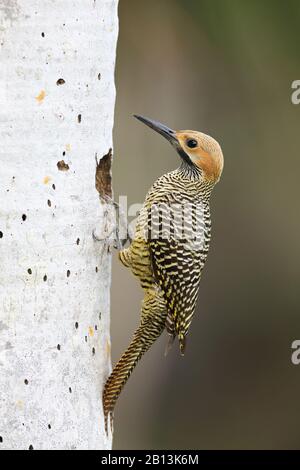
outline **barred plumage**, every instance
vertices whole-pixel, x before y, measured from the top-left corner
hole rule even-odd
[[[166,137],[176,149],[182,158],[182,164],[178,169],[162,176],[153,185],[147,195],[137,222],[135,235],[130,246],[119,253],[120,260],[126,267],[130,267],[134,275],[139,279],[144,292],[144,299],[142,304],[140,325],[134,335],[130,345],[113,370],[106,383],[103,394],[103,401],[106,429],[109,414],[112,422],[112,413],[118,396],[138,361],[165,329],[170,334],[170,343],[178,336],[181,354],[184,354],[186,336],[194,314],[199,288],[200,278],[208,253],[211,234],[211,226],[209,201],[212,188],[219,179],[223,168],[223,156],[219,144],[209,136],[193,131],[173,131],[160,123],[137,116],[140,120]]]

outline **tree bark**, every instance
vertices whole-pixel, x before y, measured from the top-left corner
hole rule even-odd
[[[0,86],[0,341],[0,449],[103,449],[111,447],[111,438],[105,435],[102,405],[102,386],[110,369],[109,298],[111,262],[109,251],[92,238],[93,228],[105,223],[105,215],[95,185],[95,153],[100,159],[112,146],[112,130],[115,95],[114,70],[118,25],[116,0],[0,0]]]

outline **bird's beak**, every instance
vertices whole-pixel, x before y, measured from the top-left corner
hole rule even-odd
[[[139,115],[134,115],[135,119],[136,118],[160,134],[167,139],[170,143],[174,145],[175,144],[177,145],[179,143],[176,136],[176,132],[168,127],[161,123]]]

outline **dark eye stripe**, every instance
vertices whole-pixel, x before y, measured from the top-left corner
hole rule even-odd
[[[187,146],[190,148],[194,148],[198,146],[198,142],[194,139],[188,139],[186,142]]]

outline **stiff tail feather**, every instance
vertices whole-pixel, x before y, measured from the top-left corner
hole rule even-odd
[[[117,399],[135,367],[144,354],[161,334],[164,328],[164,321],[159,322],[148,319],[148,321],[143,322],[139,328],[137,329],[129,346],[116,365],[106,382],[103,393],[103,406],[105,422],[105,428],[107,434],[108,432],[108,417],[110,420],[111,428],[113,421],[113,412]]]

